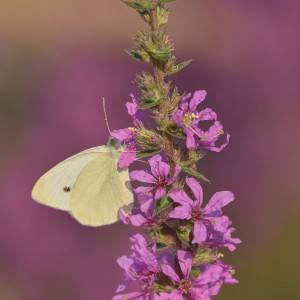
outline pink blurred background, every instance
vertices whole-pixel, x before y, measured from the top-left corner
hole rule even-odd
[[[126,113],[125,104],[131,92],[138,93],[131,81],[145,66],[131,60],[123,50],[132,46],[131,37],[144,26],[137,15],[118,0],[13,1],[2,0],[0,14],[0,122],[1,150],[0,269],[0,300],[101,300],[111,299],[118,284],[124,277],[115,261],[117,257],[129,253],[128,235],[136,229],[120,224],[95,229],[81,226],[66,213],[39,205],[30,199],[31,190],[38,177],[58,162],[75,153],[90,147],[106,143],[108,137],[100,99],[105,96],[111,129],[117,129],[131,125]],[[212,180],[212,185],[205,185],[206,197],[217,191],[231,189],[236,195],[236,202],[225,209],[238,229],[236,233],[243,241],[236,252],[225,256],[225,261],[235,266],[240,285],[224,287],[217,299],[269,300],[280,299],[300,299],[299,285],[300,251],[299,185],[300,161],[299,123],[300,101],[299,81],[300,77],[299,2],[291,0],[214,1],[196,0],[178,0],[171,5],[173,12],[169,25],[169,31],[177,50],[176,54],[182,60],[194,58],[193,64],[173,78],[181,92],[206,89],[208,93],[206,105],[217,111],[221,122],[232,137],[230,145],[221,154],[209,154],[201,163],[203,173]]]

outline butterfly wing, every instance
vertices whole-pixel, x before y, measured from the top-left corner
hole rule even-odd
[[[32,198],[39,203],[62,210],[70,211],[70,202],[75,182],[86,165],[101,152],[111,152],[107,146],[99,146],[97,147],[91,148],[81,152],[63,161],[51,169],[40,178],[35,185],[32,191]]]
[[[123,208],[125,211],[129,211],[132,207],[133,199],[128,172],[128,169],[124,170],[118,171],[117,162],[119,157],[119,153],[118,151],[108,146],[109,152],[99,154],[95,157],[87,164],[78,177],[73,190],[71,200],[71,213],[77,221],[84,225],[95,226],[100,226],[110,224],[119,220],[118,215],[119,208]]]

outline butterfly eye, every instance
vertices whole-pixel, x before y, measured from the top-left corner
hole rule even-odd
[[[64,186],[63,191],[67,193],[71,191],[71,188],[69,187],[65,187]]]

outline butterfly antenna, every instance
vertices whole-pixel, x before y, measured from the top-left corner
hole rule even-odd
[[[105,99],[104,97],[102,98],[103,102],[103,107],[105,119],[104,119],[108,130],[110,135],[111,135],[110,127],[109,126],[108,119],[106,111]]]

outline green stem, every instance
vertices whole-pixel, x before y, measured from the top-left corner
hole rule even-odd
[[[152,38],[153,43],[157,43],[157,40],[161,33],[159,24],[158,19],[158,12],[156,7],[155,9],[151,10],[150,15],[150,22]],[[161,90],[164,82],[164,73],[161,69],[161,65],[160,61],[156,60],[153,61],[153,62],[155,78],[158,85],[161,88]]]
[[[150,15],[150,22],[152,39],[153,43],[157,43],[158,37],[160,36],[161,32],[158,20],[158,12],[156,7],[155,9],[151,10]],[[173,142],[171,136],[164,132],[163,134],[164,136],[164,140],[166,141],[165,146],[166,154],[168,162],[171,164],[173,171],[174,171],[175,164],[174,166],[174,160],[175,150],[173,146]],[[156,82],[159,88],[162,90],[165,83],[164,80],[165,75],[163,71],[161,66],[161,62],[157,60],[153,60],[154,73]],[[168,106],[167,99],[164,99],[160,105],[159,106],[159,110],[162,114],[164,119],[168,119]]]
[[[174,148],[172,136],[164,131],[162,133],[165,143],[165,149],[166,157],[168,162],[171,166],[171,172],[175,172],[175,164],[174,160],[175,154],[175,148]],[[150,15],[150,23],[152,39],[153,43],[157,43],[158,39],[161,33],[161,29],[159,25],[158,16],[158,12],[157,7],[155,9],[151,10]],[[163,91],[164,86],[165,82],[164,81],[165,75],[160,61],[156,60],[153,60],[154,74],[156,82],[159,88]],[[175,259],[175,266],[176,272],[180,277],[182,274],[178,259],[177,258],[177,250],[182,248],[182,244],[180,240],[177,235],[175,228],[173,232],[175,240],[175,244],[173,248]],[[167,104],[168,99],[164,99],[158,108],[161,113],[162,118],[166,120],[168,119],[168,102]]]

